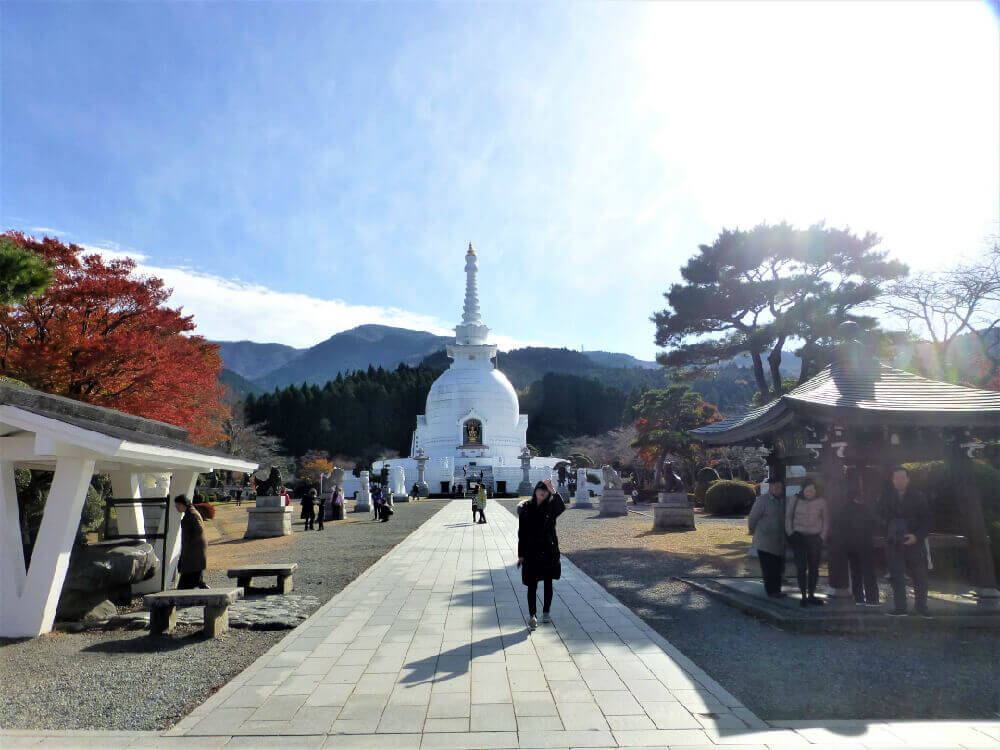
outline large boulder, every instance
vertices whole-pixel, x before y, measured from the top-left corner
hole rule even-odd
[[[132,584],[151,579],[159,573],[160,563],[151,544],[145,543],[125,545],[118,543],[76,546],[72,552],[57,611],[57,619],[62,620],[94,619],[109,613],[113,615],[114,601],[124,603],[130,600]]]

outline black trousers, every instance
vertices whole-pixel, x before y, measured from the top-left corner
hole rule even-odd
[[[820,534],[805,534],[797,532],[792,535],[792,542],[797,574],[798,586],[803,597],[813,597],[818,583],[820,558],[823,544]]]
[[[314,528],[315,514],[314,512],[312,513],[307,513],[305,517],[305,530],[309,530]]]
[[[552,579],[544,579],[543,592],[543,612],[547,613],[550,609],[553,596],[553,583]],[[532,617],[536,615],[537,607],[537,581],[528,585],[527,597],[529,613]]]
[[[484,509],[480,508],[473,508],[473,522],[476,523],[477,521],[477,514],[479,523],[484,523],[486,522]]]
[[[919,612],[926,612],[927,606],[929,576],[926,550],[923,540],[918,539],[915,544],[907,546],[901,543],[887,543],[886,552],[893,593],[894,610],[898,612],[905,612],[907,608],[907,594],[905,578],[907,573],[913,580],[915,609]]]
[[[845,548],[850,574],[851,587],[854,598],[857,603],[879,604],[880,596],[874,561],[874,552],[870,538],[866,539],[853,539],[848,542]]]
[[[758,550],[758,556],[761,568],[765,591],[770,596],[777,595],[781,590],[782,581],[784,570],[784,556],[770,553],[764,551]]]
[[[326,514],[325,507],[320,507],[316,513],[316,520],[318,524],[318,529],[323,531],[324,527],[324,519]]]
[[[177,589],[205,589],[209,588],[203,579],[204,570],[185,573],[180,574]]]

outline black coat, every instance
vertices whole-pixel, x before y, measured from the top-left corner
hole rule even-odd
[[[177,569],[180,574],[200,572],[207,567],[207,542],[205,537],[204,522],[199,512],[195,508],[190,508],[185,512],[180,521],[181,543]]]
[[[889,488],[882,496],[880,507],[883,526],[882,531],[890,537],[889,524],[896,519],[901,519],[905,524],[905,532],[913,534],[922,542],[930,533],[930,509],[926,497],[919,491],[909,488],[902,496],[893,488]]]
[[[559,494],[553,494],[548,500],[539,504],[533,499],[523,501],[517,506],[519,522],[518,533],[518,557],[523,558],[521,569],[523,583],[528,586],[540,580],[551,579],[555,580],[561,577],[560,554],[556,532],[556,519],[565,509],[565,504]]]

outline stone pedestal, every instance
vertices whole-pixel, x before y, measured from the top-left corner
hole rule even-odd
[[[594,508],[590,496],[589,488],[587,486],[587,472],[584,468],[577,471],[577,489],[574,507],[584,509]]]
[[[521,463],[522,477],[517,489],[517,494],[522,497],[532,495],[533,487],[530,481],[530,469],[531,455],[529,450],[526,447],[518,457]]]
[[[622,516],[627,514],[626,498],[624,492],[621,488],[615,488],[605,487],[602,493],[599,503],[599,515],[604,516]]]
[[[693,510],[689,505],[686,493],[679,493],[659,492],[657,504],[653,505],[654,519],[653,530],[684,529],[695,529],[695,524]]]
[[[292,534],[292,506],[285,506],[283,498],[279,496],[257,497],[256,507],[247,507],[248,521],[247,528],[244,538],[263,538],[283,536]]]
[[[369,471],[362,471],[359,478],[360,484],[360,488],[357,496],[354,510],[357,512],[371,512],[371,499]]]

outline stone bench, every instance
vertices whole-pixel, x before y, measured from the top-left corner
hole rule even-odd
[[[143,600],[145,608],[150,611],[150,630],[154,635],[169,632],[175,628],[177,619],[177,608],[204,606],[204,635],[214,638],[229,629],[228,609],[230,604],[243,597],[243,590],[239,588],[210,588],[208,589],[172,590],[145,595]]]
[[[237,585],[246,589],[251,587],[252,578],[260,576],[277,576],[276,590],[282,594],[289,594],[293,588],[293,572],[298,568],[298,563],[279,563],[277,564],[263,564],[234,567],[227,570],[227,577],[237,579]]]

